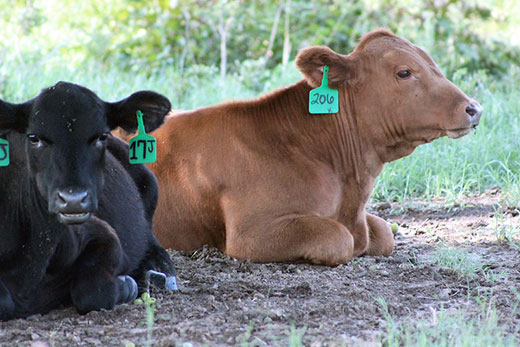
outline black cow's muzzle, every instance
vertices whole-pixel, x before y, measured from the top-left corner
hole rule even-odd
[[[91,194],[85,189],[65,188],[67,189],[60,189],[56,191],[54,200],[50,207],[52,211],[56,213],[59,221],[64,224],[79,224],[87,222],[96,208]]]
[[[83,213],[58,213],[58,219],[61,223],[66,224],[80,224],[85,222],[89,220],[91,216],[91,212],[87,212]]]

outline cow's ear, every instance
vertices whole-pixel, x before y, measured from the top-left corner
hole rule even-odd
[[[355,71],[354,67],[348,56],[341,55],[324,46],[314,46],[300,51],[296,58],[296,64],[299,70],[302,72],[310,86],[317,87],[321,85],[323,74],[323,68],[325,65],[329,66],[328,80],[330,88],[339,88],[345,85],[346,82],[354,77]]]
[[[14,104],[10,103],[0,100],[0,130],[14,130],[19,132],[23,132],[27,129],[30,111],[32,106],[32,100],[24,103],[18,104]]]
[[[164,96],[152,91],[139,91],[124,99],[113,103],[107,103],[108,107],[107,112],[107,121],[111,130],[120,127],[127,131],[132,133],[136,131],[137,127],[137,120],[136,113],[139,109],[143,114],[143,119],[146,131],[151,132],[160,126],[163,122],[166,115],[171,109],[171,102]]]

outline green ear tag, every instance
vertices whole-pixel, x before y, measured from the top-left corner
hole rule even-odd
[[[323,72],[323,77],[321,86],[310,91],[309,98],[309,113],[314,114],[325,114],[338,113],[339,109],[338,96],[338,90],[329,88],[328,85],[328,75],[329,67],[324,65]]]
[[[156,161],[156,139],[152,136],[146,134],[144,125],[143,120],[143,114],[139,109],[136,113],[138,122],[138,135],[130,139],[129,144],[129,162],[132,164],[151,163]]]
[[[0,167],[7,166],[8,166],[10,162],[9,157],[9,145],[8,141],[4,139],[0,139]]]

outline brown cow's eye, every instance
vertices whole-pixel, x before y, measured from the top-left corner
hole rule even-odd
[[[397,73],[398,78],[405,79],[411,76],[411,72],[408,70],[402,70]]]

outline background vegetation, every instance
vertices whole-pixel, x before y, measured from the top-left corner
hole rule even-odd
[[[401,200],[411,197],[428,198],[441,195],[455,198],[460,194],[477,193],[496,186],[507,192],[513,204],[520,200],[518,185],[518,116],[520,105],[518,89],[520,58],[520,3],[503,0],[422,0],[371,0],[367,1],[320,0],[311,2],[300,0],[239,1],[235,0],[154,0],[150,1],[122,0],[106,1],[0,0],[0,98],[17,102],[35,96],[39,90],[60,80],[69,80],[89,87],[108,100],[118,99],[137,89],[150,88],[166,94],[177,109],[195,108],[234,98],[248,98],[302,78],[292,61],[300,48],[314,44],[328,45],[339,52],[350,53],[361,35],[377,27],[386,27],[425,48],[434,58],[448,77],[483,104],[485,113],[477,133],[457,141],[442,139],[418,149],[414,155],[390,164],[379,179],[373,196],[377,200]]]
[[[138,89],[154,89],[168,96],[176,109],[188,109],[216,103],[223,100],[252,97],[280,86],[290,84],[302,77],[292,64],[298,50],[312,44],[327,45],[341,53],[350,53],[361,35],[377,27],[386,27],[426,49],[438,63],[444,73],[467,93],[481,102],[485,110],[481,124],[475,133],[456,141],[444,138],[418,148],[413,155],[389,164],[378,179],[373,196],[375,201],[401,201],[411,198],[427,199],[442,196],[454,201],[462,194],[478,194],[494,187],[502,190],[509,206],[518,206],[520,199],[519,177],[520,91],[520,2],[505,0],[366,0],[276,0],[149,0],[96,0],[74,1],[46,0],[0,0],[0,98],[12,102],[21,102],[36,95],[39,90],[60,80],[66,80],[87,86],[107,100],[119,99]],[[404,332],[397,328],[387,333],[388,345]],[[448,328],[459,326],[447,319],[446,335],[454,334]],[[497,326],[491,321],[492,331]]]

